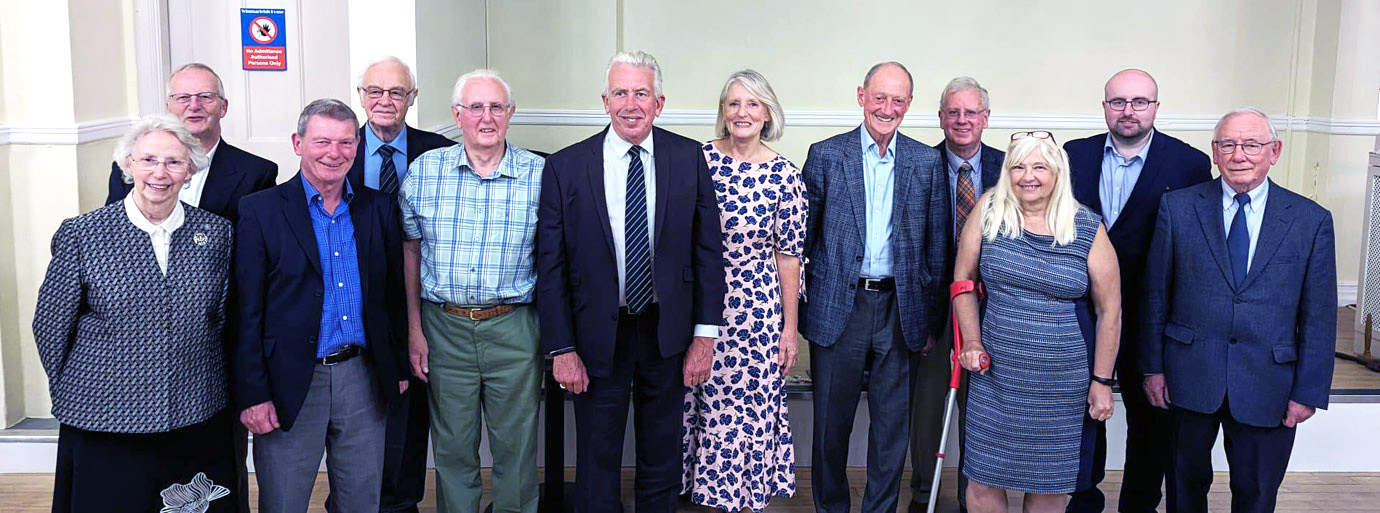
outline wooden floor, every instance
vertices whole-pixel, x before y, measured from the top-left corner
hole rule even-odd
[[[1337,511],[1350,512],[1380,512],[1380,473],[1291,473],[1286,478],[1278,498],[1278,513]],[[49,512],[53,479],[52,474],[0,474],[0,513],[44,513]],[[810,470],[806,468],[798,471],[798,494],[792,498],[778,498],[767,508],[767,512],[788,513],[805,513],[814,511],[810,490]],[[1209,499],[1212,512],[1228,512],[1231,506],[1226,474],[1218,473]],[[852,489],[852,511],[858,511],[865,481],[862,469],[855,469],[848,472]],[[1112,470],[1101,487],[1107,494],[1109,511],[1114,511],[1121,474]],[[308,513],[324,513],[323,503],[327,488],[325,475],[320,475]],[[426,499],[420,508],[423,513],[434,513],[434,473],[428,473]],[[628,512],[632,512],[632,471],[624,471],[623,501]],[[957,512],[957,505],[949,492],[936,509],[943,512]],[[908,487],[903,485],[899,513],[905,513],[910,496]],[[957,476],[951,471],[944,475],[944,488],[952,491]],[[1020,498],[1013,494],[1009,503],[1011,512],[1020,512]],[[682,512],[713,513],[712,509],[697,507],[681,507]],[[486,493],[491,483],[487,470],[484,475]],[[251,486],[251,503],[257,495],[257,486]],[[567,475],[573,478],[573,471],[567,469]],[[908,472],[902,482],[909,483]]]
[[[1331,389],[1336,390],[1380,390],[1380,373],[1374,372],[1359,364],[1338,358],[1335,362],[1335,368]],[[1339,309],[1338,316],[1337,339],[1337,351],[1345,353],[1355,353],[1353,342],[1357,334],[1354,327],[1354,322],[1356,311],[1348,306]],[[1373,345],[1380,345],[1380,340],[1373,340]],[[1376,323],[1380,323],[1380,319],[1372,319]]]

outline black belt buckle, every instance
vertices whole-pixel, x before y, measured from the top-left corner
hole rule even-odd
[[[360,347],[356,345],[350,345],[318,360],[322,365],[331,366],[344,362],[356,356],[360,353]]]
[[[865,291],[878,292],[883,292],[892,290],[894,287],[894,278],[860,278],[860,285]]]

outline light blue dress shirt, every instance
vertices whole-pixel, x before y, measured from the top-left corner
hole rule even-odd
[[[1107,227],[1111,227],[1115,222],[1131,194],[1144,166],[1154,134],[1154,129],[1139,153],[1128,159],[1123,158],[1115,149],[1109,133],[1104,143],[1104,152],[1099,183],[1099,196],[1102,206],[1102,214]]]
[[[963,159],[946,146],[945,151],[947,158],[948,183],[951,201],[951,212],[955,212],[954,216],[956,217],[957,193],[956,187],[959,176],[959,169],[965,161],[972,167],[970,178],[974,191],[975,209],[976,207],[976,199],[980,197],[983,191],[981,157],[982,153],[981,148],[969,159]],[[958,229],[955,224],[954,229]]]
[[[379,139],[367,122],[364,128],[364,151],[355,157],[364,159],[364,173],[365,185],[376,190],[380,188],[380,177],[382,158],[378,153],[378,149],[386,143]],[[406,152],[407,144],[407,129],[405,125],[394,140],[386,144],[397,150],[392,157],[397,175],[398,184],[402,184],[408,172],[407,156]]]
[[[1253,190],[1247,192],[1250,200],[1246,207],[1246,222],[1249,239],[1249,247],[1247,263],[1247,270],[1251,269],[1268,196],[1269,181],[1265,180]],[[1235,199],[1237,192],[1224,181],[1219,179],[1223,192],[1222,200],[1225,232],[1224,237],[1230,235],[1232,221],[1239,208],[1238,204]]]
[[[866,229],[865,240],[865,252],[861,267],[861,277],[880,278],[893,276],[892,265],[892,255],[890,242],[893,229],[892,219],[896,138],[894,134],[884,156],[879,156],[877,144],[863,126],[860,130],[863,155],[863,173],[866,203],[865,222]]]
[[[346,180],[341,199],[332,213],[326,213],[320,193],[308,180],[302,179],[322,270],[324,292],[316,357],[321,358],[352,345],[367,346],[362,320],[362,290],[356,250],[356,240],[349,206],[353,196],[352,186]]]

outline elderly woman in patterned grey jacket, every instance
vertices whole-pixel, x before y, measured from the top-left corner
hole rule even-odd
[[[231,429],[233,418],[227,411],[227,368],[222,335],[232,247],[232,226],[228,221],[179,201],[179,192],[209,164],[200,144],[175,117],[156,115],[143,118],[118,142],[114,157],[134,190],[124,200],[63,221],[52,240],[52,259],[39,293],[33,328],[60,428],[53,512],[115,511],[232,512],[238,508],[229,494],[235,482]]]

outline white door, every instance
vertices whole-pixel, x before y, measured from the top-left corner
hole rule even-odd
[[[201,62],[215,69],[224,82],[229,110],[222,123],[224,140],[236,146],[279,164],[279,181],[285,181],[297,172],[299,160],[292,151],[290,137],[296,128],[297,116],[306,103],[319,98],[332,97],[349,102],[353,81],[349,71],[348,9],[343,8],[343,3],[299,0],[258,0],[251,2],[204,2],[192,0],[167,0],[168,53],[171,70],[188,62]],[[285,25],[282,29],[286,41],[286,71],[244,71],[242,61],[240,7],[285,9]]]

